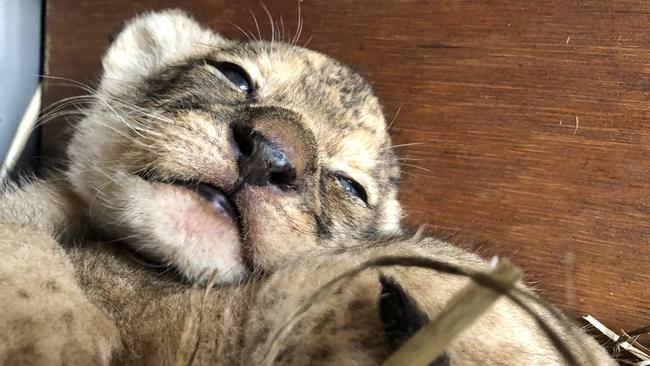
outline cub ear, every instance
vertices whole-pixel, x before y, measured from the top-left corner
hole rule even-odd
[[[382,286],[379,302],[379,306],[380,318],[383,324],[385,334],[389,345],[393,351],[397,350],[401,346],[421,328],[428,323],[429,319],[427,315],[420,307],[414,299],[392,278],[381,275],[379,280]],[[446,366],[450,365],[450,360],[446,352],[441,355],[427,366]]]
[[[140,80],[159,68],[201,53],[206,53],[206,47],[221,45],[227,41],[215,33],[202,27],[186,13],[180,10],[166,10],[146,13],[128,21],[121,32],[116,35],[115,39],[102,60],[103,69],[102,86],[105,90],[121,84]]]

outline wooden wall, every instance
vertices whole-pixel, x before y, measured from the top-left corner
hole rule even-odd
[[[573,315],[590,313],[613,328],[630,328],[650,324],[650,95],[650,3],[639,1],[444,1],[310,0],[302,2],[303,31],[300,42],[352,65],[374,85],[390,118],[400,111],[391,130],[396,144],[412,144],[397,149],[407,159],[404,169],[406,177],[401,196],[412,223],[427,223],[431,230],[457,234],[455,239],[486,254],[511,257],[546,296]],[[100,56],[108,44],[108,35],[119,26],[121,21],[145,10],[177,6],[178,0],[48,0],[45,73],[52,76],[65,77],[92,84],[98,77]],[[182,6],[227,37],[244,38],[234,24],[257,34],[249,9],[257,16],[263,37],[270,37],[269,23],[259,1],[186,0]],[[65,122],[58,121],[44,126],[42,146],[45,157],[60,157]],[[297,1],[265,1],[276,21],[282,19],[286,29],[296,29]],[[50,81],[46,94],[47,103],[81,92]]]

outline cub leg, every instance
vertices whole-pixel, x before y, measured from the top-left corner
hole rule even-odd
[[[54,238],[52,232],[64,233],[58,226],[66,221],[65,205],[60,205],[62,197],[41,183],[36,183],[19,190],[15,189],[0,196],[0,365],[109,365],[111,353],[120,346],[119,334],[114,324],[97,308],[88,301],[76,282],[74,269],[61,246]]]

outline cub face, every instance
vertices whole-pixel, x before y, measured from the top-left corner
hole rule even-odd
[[[321,248],[342,247],[377,236],[399,234],[401,211],[396,199],[399,168],[391,147],[382,109],[367,83],[349,68],[321,54],[284,43],[229,41],[202,27],[185,14],[174,10],[143,15],[129,22],[103,57],[103,74],[93,102],[78,125],[68,151],[70,162],[68,178],[81,198],[87,203],[93,225],[114,239],[126,242],[137,252],[175,268],[189,280],[202,280],[216,269],[218,282],[236,281],[252,269],[271,270],[282,259]]]

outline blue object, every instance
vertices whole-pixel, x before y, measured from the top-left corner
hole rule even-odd
[[[39,84],[40,79],[41,65],[42,0],[0,0],[0,166],[4,161],[16,131],[26,109]],[[33,155],[36,141],[33,137],[28,149]]]

